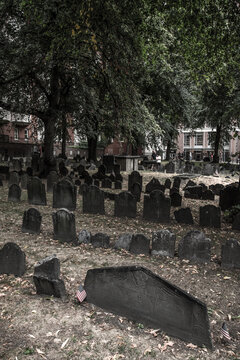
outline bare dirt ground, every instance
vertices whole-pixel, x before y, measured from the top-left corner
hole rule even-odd
[[[168,227],[177,234],[177,241],[191,229],[202,230],[212,241],[212,256],[210,264],[194,265],[175,257],[173,259],[153,256],[136,256],[124,251],[117,251],[113,249],[96,249],[89,245],[81,245],[76,247],[53,240],[52,210],[52,194],[47,195],[48,206],[36,206],[42,214],[42,230],[40,235],[22,234],[21,230],[23,211],[29,208],[26,191],[23,190],[21,203],[7,203],[7,184],[5,183],[0,189],[0,247],[10,241],[17,243],[26,254],[27,270],[22,278],[15,278],[14,276],[0,275],[0,358],[16,360],[25,359],[102,359],[106,360],[117,359],[230,359],[235,360],[240,359],[240,292],[239,288],[240,270],[225,270],[220,267],[221,245],[225,243],[226,239],[233,238],[240,240],[240,232],[232,231],[230,224],[222,223],[222,230],[210,229],[201,229],[198,225],[198,210],[206,201],[183,199],[182,207],[191,206],[196,225],[192,226],[180,226],[175,222],[172,209],[171,223],[167,225],[153,223],[142,220],[142,202],[138,206],[138,215],[136,219],[118,218],[113,217],[113,202],[106,200],[106,216],[97,216],[82,214],[81,196],[78,195],[77,208],[75,212],[77,232],[87,228],[91,233],[102,232],[110,234],[112,246],[120,233],[142,233],[151,238],[152,232]],[[140,323],[134,323],[125,318],[114,315],[86,302],[79,304],[75,297],[75,293],[80,283],[84,283],[87,270],[92,268],[110,266],[131,265],[135,264],[143,266],[198,298],[207,304],[214,349],[210,351],[168,336],[160,330],[149,329]],[[34,265],[40,260],[55,253],[61,262],[61,276],[64,281],[69,297],[65,302],[51,297],[37,296],[32,279]],[[208,185],[219,182],[225,184],[238,180],[237,176],[230,179],[223,177],[199,177],[193,180],[198,183],[203,182]],[[221,339],[220,331],[223,321],[227,324],[232,339],[231,343],[224,343]],[[152,172],[144,173],[144,186],[153,176],[163,181],[168,175]],[[127,174],[124,173],[124,189],[127,185]],[[214,202],[210,202],[218,206],[218,196]]]

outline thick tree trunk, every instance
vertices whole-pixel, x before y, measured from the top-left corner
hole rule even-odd
[[[167,142],[166,156],[166,160],[169,161],[170,159],[171,144],[172,143],[170,138]]]
[[[97,136],[92,136],[94,137],[88,137],[88,161],[89,161],[93,160],[92,161],[96,162],[97,154]]]
[[[53,155],[54,142],[55,132],[55,119],[51,118],[49,118],[44,120],[45,131],[43,132],[45,133],[44,140],[44,148],[43,155],[44,161],[46,165],[51,165],[53,161],[54,156]]]
[[[66,149],[67,133],[67,124],[66,117],[67,116],[63,115],[62,120],[62,149],[61,154],[63,158],[66,158]]]
[[[217,125],[216,130],[216,135],[214,143],[214,148],[213,163],[219,163],[219,150],[221,135],[221,131],[222,129],[221,125]]]

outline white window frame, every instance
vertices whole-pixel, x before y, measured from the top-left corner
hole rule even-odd
[[[16,126],[14,129],[14,140],[19,140],[19,130]]]

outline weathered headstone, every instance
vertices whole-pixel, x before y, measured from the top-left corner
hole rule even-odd
[[[170,162],[166,164],[165,167],[166,173],[175,173],[175,165],[173,161],[168,161]]]
[[[122,182],[118,180],[116,180],[115,183],[115,189],[120,189],[121,191],[122,187]]]
[[[56,171],[50,171],[47,177],[47,192],[52,192],[53,190],[53,185],[58,182],[59,178],[58,179],[58,175]]]
[[[176,211],[174,211],[174,215],[177,222],[180,223],[184,224],[188,224],[190,225],[194,223],[193,218],[191,211],[189,207],[185,208],[182,208]]]
[[[208,189],[207,185],[201,182],[202,183],[197,184],[202,187],[202,191],[204,192],[205,191]]]
[[[206,238],[204,234],[205,233],[203,233],[199,231],[195,230],[187,233],[179,242],[178,250],[178,254],[181,259],[186,259],[192,261],[192,262],[201,263],[209,262],[211,253],[210,252],[211,247],[211,243],[210,239]]]
[[[20,202],[21,200],[21,190],[20,186],[16,184],[13,184],[9,187],[8,192],[8,201],[11,202]]]
[[[179,190],[181,183],[181,178],[179,176],[175,176],[177,177],[174,177],[173,186],[171,187],[178,188]]]
[[[13,171],[9,173],[9,180],[8,185],[11,186],[12,184],[16,184],[19,185],[20,179],[18,172],[14,171]]]
[[[102,180],[102,188],[110,188],[111,190],[112,186],[112,182],[111,179],[107,178],[106,178]]]
[[[60,209],[55,214],[54,212],[52,216],[53,220],[54,234],[54,239],[60,240],[62,242],[71,242],[76,244],[77,240],[76,239],[75,216],[75,215],[67,209]]]
[[[85,183],[84,183],[80,185],[79,188],[79,194],[82,195],[83,195],[83,193],[87,192],[89,190],[89,186]]]
[[[166,223],[170,221],[170,210],[171,202],[170,198],[165,197],[165,195],[159,190],[155,190],[150,193],[150,195],[145,195],[144,197],[143,218],[147,220],[160,222],[161,223]]]
[[[149,255],[150,249],[150,239],[148,239],[145,235],[141,234],[134,234],[132,237],[130,245],[129,251],[134,254],[142,254]]]
[[[84,285],[87,295],[87,301],[96,305],[106,310],[128,318],[134,321],[140,322],[152,328],[159,328],[170,336],[174,336],[187,342],[206,347],[212,348],[210,330],[206,305],[189,294],[146,269],[142,267],[135,266],[123,267],[95,269],[88,270]]]
[[[115,243],[114,248],[117,249],[123,249],[129,251],[132,238],[133,235],[128,233],[123,233],[125,234],[120,234],[116,242]]]
[[[159,190],[163,192],[164,194],[165,190],[165,186],[161,184],[159,180],[155,178],[152,178],[150,182],[146,185],[145,191],[148,195],[149,194],[153,191],[155,190]]]
[[[141,187],[141,191],[142,189],[142,177],[138,171],[132,171],[132,172],[128,177],[128,190],[129,192],[131,188],[134,183],[139,183]]]
[[[208,189],[205,191],[203,191],[202,196],[202,200],[209,200],[213,201],[215,200],[215,196],[212,190]]]
[[[76,205],[77,187],[73,185],[71,181],[67,179],[63,179],[53,184],[53,208],[65,208],[71,211],[73,211],[76,209]]]
[[[209,189],[213,191],[214,194],[219,196],[220,195],[220,191],[224,189],[224,185],[222,184],[213,184],[215,185],[211,185],[210,184]]]
[[[91,241],[91,232],[90,232],[87,230],[84,229],[80,231],[78,235],[78,243],[81,244],[89,244]]]
[[[60,264],[58,259],[54,256],[50,256],[37,263],[34,269],[34,273],[33,280],[36,287],[37,294],[42,295],[54,296],[60,298],[65,299],[67,295],[66,293],[65,286],[63,280],[59,279],[60,271]]]
[[[199,225],[203,227],[209,227],[220,228],[221,226],[221,211],[220,207],[217,207],[213,205],[205,205],[207,206],[200,207],[199,214]]]
[[[106,170],[108,173],[112,171],[114,168],[115,159],[114,155],[103,155],[103,164],[105,165],[106,169]]]
[[[45,205],[47,204],[46,197],[45,186],[38,177],[33,177],[29,179],[27,186],[28,200],[29,204],[38,205]]]
[[[165,188],[170,189],[171,187],[171,180],[168,178],[166,179],[164,184]]]
[[[22,232],[27,233],[35,234],[39,234],[40,233],[41,223],[42,218],[40,213],[37,209],[33,208],[29,208],[28,210],[24,211],[22,226]]]
[[[197,185],[194,181],[190,180],[189,180],[188,181],[183,189],[184,190],[187,188],[191,186],[196,186]]]
[[[40,158],[39,154],[33,154],[32,157],[31,163],[31,167],[33,171],[33,173],[35,173],[39,171],[39,166]],[[31,174],[30,176],[32,176]]]
[[[240,212],[239,212],[234,216],[233,220],[232,227],[233,230],[240,230]]]
[[[91,237],[91,244],[95,247],[108,248],[110,244],[110,238],[107,234],[101,233],[97,233]]]
[[[104,199],[104,192],[97,187],[93,185],[91,185],[87,190],[83,192],[83,213],[98,214],[105,214]]]
[[[132,184],[130,191],[132,195],[136,198],[137,202],[139,202],[141,198],[141,187],[139,183],[136,183]]]
[[[182,196],[177,192],[172,192],[174,193],[170,194],[171,204],[171,206],[176,207],[181,207],[182,201]]]
[[[13,159],[12,162],[13,171],[20,172],[22,169],[22,164],[20,160],[18,159]]]
[[[225,245],[222,246],[221,253],[221,267],[229,269],[234,268],[240,268],[240,243],[235,239],[230,239],[226,241]]]
[[[117,195],[116,195],[115,199],[114,210],[114,216],[121,217],[128,217],[132,218],[136,217],[136,213],[137,203],[136,199],[130,192],[126,192],[124,191]]]
[[[202,173],[204,175],[209,176],[213,175],[215,170],[213,165],[209,163],[205,163],[203,166]]]
[[[169,194],[172,195],[174,193],[179,193],[179,188],[171,187],[173,188],[170,188]]]
[[[235,205],[239,204],[240,202],[240,190],[234,186],[228,186],[226,187],[220,191],[219,204],[220,207],[222,211],[224,211],[230,208]]]
[[[97,179],[95,179],[93,185],[97,186],[98,188],[100,185],[100,181]]]
[[[197,185],[195,186],[190,186],[186,188],[185,189],[184,196],[187,198],[197,199],[201,199],[202,193],[202,187]]]
[[[21,176],[21,188],[25,190],[27,189],[27,185],[28,183],[29,177],[27,173],[23,173]]]
[[[21,276],[25,273],[26,269],[26,258],[25,254],[18,245],[12,242],[7,242],[0,251],[0,274],[12,274],[16,276]]]
[[[151,255],[158,255],[165,256],[174,257],[175,249],[176,235],[169,230],[159,230],[161,231],[154,232],[152,235],[152,246]]]

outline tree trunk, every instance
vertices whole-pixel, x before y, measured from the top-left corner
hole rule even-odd
[[[170,159],[171,144],[171,142],[172,144],[171,139],[168,139],[167,143],[166,156],[166,160],[169,161]]]
[[[96,155],[97,151],[97,136],[91,136],[93,137],[88,137],[88,161],[89,161],[93,160],[92,161],[96,162],[97,154]]]
[[[44,120],[44,125],[45,129],[44,134],[45,132],[44,139],[44,148],[43,155],[44,161],[46,165],[51,165],[53,161],[54,156],[53,155],[54,142],[55,132],[55,119],[51,118],[49,118]]]
[[[222,128],[221,125],[217,125],[216,130],[216,135],[214,143],[214,148],[213,163],[219,163],[219,149],[221,136],[221,132]]]
[[[64,159],[68,158],[66,156],[66,148],[67,132],[67,125],[66,116],[67,115],[63,114],[62,121],[62,149],[61,154]]]

